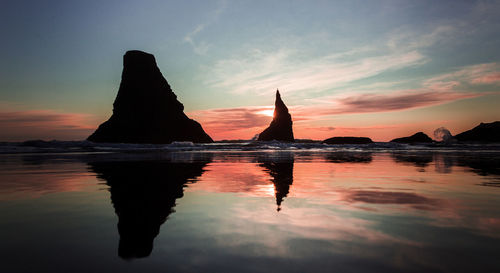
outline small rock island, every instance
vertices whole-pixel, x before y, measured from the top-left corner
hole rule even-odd
[[[275,140],[289,142],[294,142],[294,137],[292,127],[292,119],[287,107],[282,100],[280,95],[279,90],[277,90],[275,104],[274,115],[273,119],[268,128],[259,134],[258,141],[270,141]]]
[[[411,136],[407,137],[403,137],[394,139],[389,142],[404,143],[408,144],[417,143],[432,143],[433,141],[429,136],[422,132],[418,132]]]
[[[366,137],[334,137],[330,138],[323,140],[323,143],[328,144],[366,144],[373,143],[373,142],[370,138]]]
[[[142,51],[134,50],[126,52],[123,59],[123,65],[122,78],[116,99],[113,104],[113,114],[107,121],[101,124],[93,134],[88,137],[88,141],[97,142],[120,143],[139,143],[166,144],[176,141],[189,141],[199,143],[209,143],[213,142],[212,138],[206,133],[198,122],[187,117],[183,111],[184,107],[182,103],[178,101],[176,96],[158,68],[153,55]]]

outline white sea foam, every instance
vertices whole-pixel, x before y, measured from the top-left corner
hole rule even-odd
[[[78,152],[117,152],[180,151],[210,152],[225,151],[299,151],[330,152],[334,151],[357,152],[411,151],[500,151],[500,144],[483,144],[479,145],[463,144],[444,145],[438,144],[429,144],[413,145],[385,142],[379,142],[367,144],[356,144],[334,145],[325,144],[317,142],[313,143],[289,143],[274,141],[261,142],[257,141],[235,142],[220,142],[205,144],[197,144],[190,142],[174,142],[170,144],[135,144],[113,143],[95,143],[88,141],[49,141],[33,140],[35,141],[17,142],[6,142],[0,143],[0,154],[25,153],[55,153]]]

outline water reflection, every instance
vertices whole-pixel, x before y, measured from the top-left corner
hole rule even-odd
[[[403,153],[401,152],[391,153],[391,156],[396,163],[409,164],[417,167],[419,171],[424,171],[433,162],[435,166],[435,171],[439,173],[452,173],[453,166],[464,167],[468,170],[482,176],[490,178],[490,181],[482,182],[479,185],[500,187],[500,155],[494,152],[488,153],[451,153],[429,152]]]
[[[441,208],[441,202],[437,199],[429,198],[420,194],[409,192],[383,191],[377,190],[378,191],[362,190],[349,190],[342,193],[342,200],[351,203],[361,203],[377,205],[384,205],[393,204],[402,206],[403,205],[407,205],[415,209],[424,210],[433,210]]]
[[[258,271],[331,272],[335,270],[361,272],[499,272],[500,265],[495,259],[500,247],[499,157],[494,153],[416,152],[407,151],[379,152],[282,152],[272,153],[191,153],[139,153],[99,155],[18,156],[14,159],[0,161],[0,242],[0,255],[5,260],[6,272],[54,272],[63,267],[69,273],[79,261],[93,261],[79,266],[76,271],[85,272],[107,271],[156,272],[166,268],[172,272],[254,272]],[[119,234],[118,255],[125,259],[149,257],[131,262],[124,262],[115,254]],[[51,254],[64,249],[65,260]],[[118,231],[115,213],[118,217]]]
[[[120,237],[118,255],[125,259],[146,257],[152,253],[154,238],[158,235],[160,227],[174,211],[177,199],[183,197],[183,189],[188,182],[194,183],[197,177],[201,176],[208,161],[204,162],[141,161],[113,161],[111,162],[92,162],[88,163],[92,171],[96,173],[99,178],[105,180],[111,194],[111,200],[118,218],[118,230]]]
[[[368,152],[337,152],[335,153],[328,153],[325,155],[326,161],[333,163],[370,163],[372,160],[372,153]]]
[[[294,159],[292,155],[288,157],[270,160],[266,160],[260,159],[260,166],[265,168],[266,172],[271,176],[271,180],[274,185],[275,194],[277,207],[277,211],[281,211],[281,204],[284,198],[289,194],[290,188],[293,183],[293,173]]]
[[[391,156],[393,157],[394,161],[398,163],[409,164],[416,166],[414,167],[424,168],[428,166],[429,164],[433,162],[433,154],[431,153],[423,153],[425,154],[417,153],[412,154],[402,153],[392,153]]]

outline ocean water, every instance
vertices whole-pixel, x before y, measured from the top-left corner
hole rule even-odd
[[[0,272],[500,272],[500,150],[495,146],[413,146],[388,144],[331,146],[320,144],[249,143],[204,145],[181,143],[170,145],[92,145],[88,143],[39,142],[34,144],[0,144]]]

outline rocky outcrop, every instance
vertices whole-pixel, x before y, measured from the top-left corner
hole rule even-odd
[[[292,126],[292,120],[290,115],[288,109],[282,100],[280,94],[278,89],[276,95],[274,115],[273,119],[269,127],[259,134],[258,141],[269,141],[274,140],[292,142],[294,141]]]
[[[411,144],[414,143],[432,143],[433,141],[431,138],[424,133],[423,132],[419,132],[409,137],[407,137],[397,138],[390,141],[390,142],[403,143]]]
[[[470,130],[461,133],[455,136],[458,141],[467,142],[477,142],[490,143],[495,142],[500,143],[500,121],[496,121],[491,123],[482,123]]]
[[[334,137],[323,140],[323,143],[330,144],[366,144],[373,143],[373,142],[370,138],[366,137]]]
[[[199,123],[187,117],[183,112],[184,108],[159,70],[153,55],[140,51],[127,51],[123,59],[124,64],[121,83],[118,93],[113,105],[113,113],[110,119],[102,124],[87,140],[95,142],[130,143],[153,143],[157,144],[168,143],[175,141],[188,141],[205,143],[214,141],[204,131]]]

